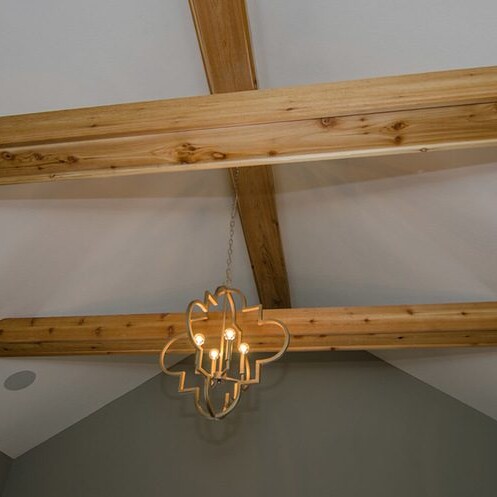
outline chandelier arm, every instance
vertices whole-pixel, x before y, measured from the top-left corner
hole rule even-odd
[[[209,377],[210,375],[203,367],[202,365],[203,361],[203,357],[204,353],[202,348],[199,352],[198,350],[195,355],[195,369],[196,373],[200,373],[201,375],[205,377]]]
[[[279,359],[286,351],[289,345],[290,341],[290,334],[288,329],[284,323],[278,320],[272,320],[268,321],[264,321],[265,324],[273,324],[279,326],[284,332],[285,337],[284,342],[280,350],[274,355],[268,358],[263,359],[259,359],[255,361],[255,369],[254,376],[255,377],[240,381],[242,385],[248,387],[249,385],[256,384],[260,383],[260,379],[262,366],[266,365]],[[250,369],[248,369],[248,376],[250,376]]]
[[[244,357],[246,374],[246,380],[244,381],[250,381],[251,377],[251,367],[249,358],[245,355]]]
[[[206,314],[208,310],[206,304],[200,300],[195,300],[190,302],[187,308],[186,315],[186,327],[189,338],[194,347],[198,350],[202,348],[194,341],[194,335],[192,327],[192,322],[198,320],[209,320]],[[206,315],[201,318],[196,319],[192,318],[192,315],[195,307],[201,308],[199,309]]]
[[[172,345],[180,339],[186,337],[186,334],[184,334],[172,339],[172,340],[168,341],[164,347],[161,352],[160,357],[159,363],[163,372],[168,375],[173,376],[180,377],[184,372],[182,371],[176,372],[169,369],[165,364],[165,358],[167,353]]]
[[[204,401],[207,407],[207,409],[210,415],[209,417],[213,419],[216,419],[216,415],[215,410],[211,402],[209,392],[211,387],[211,383],[212,379],[210,378],[206,378],[204,382],[204,386],[203,393]]]
[[[219,348],[220,352],[218,360],[218,369],[220,374],[224,374],[223,365],[225,352],[224,347],[225,349],[224,331],[226,328],[226,317],[228,298],[229,293],[225,293],[223,300],[223,310],[222,314],[223,318],[222,323],[222,327],[220,337],[220,343]]]
[[[203,394],[204,398],[207,408],[209,414],[206,417],[217,420],[223,419],[226,416],[233,411],[238,404],[240,400],[242,391],[239,387],[239,383],[235,383],[233,391],[233,396],[228,406],[226,406],[226,398],[222,409],[220,412],[215,409],[212,403],[210,396],[210,390],[213,390],[210,386],[210,380],[206,378],[204,387],[205,386]],[[200,413],[204,415],[207,414],[202,408],[199,402],[195,404]],[[225,394],[231,397],[229,393]]]
[[[236,305],[232,295],[235,294],[240,298],[240,305],[242,309],[242,312],[245,312],[245,309],[252,309],[247,306],[247,300],[245,295],[238,289],[230,287],[222,286],[215,291],[220,291],[220,295],[223,295],[224,293],[228,293],[231,295],[232,309],[236,314]]]
[[[198,387],[191,387],[185,388],[186,372],[184,371],[173,371],[168,368],[165,364],[165,360],[167,353],[173,344],[177,341],[187,336],[186,333],[171,340],[166,344],[161,352],[160,357],[159,363],[162,370],[167,375],[179,378],[178,393],[193,393],[198,397],[199,391]]]
[[[286,351],[290,343],[290,333],[286,325],[282,321],[278,320],[269,320],[263,322],[266,324],[271,324],[276,325],[282,329],[284,333],[284,342],[280,350],[274,355],[270,357],[265,359],[261,359],[258,361],[261,365],[270,363],[275,361],[282,357],[282,356]]]
[[[224,409],[223,409],[222,413],[218,416],[218,419],[222,419],[232,412],[237,406],[241,398],[242,389],[241,388],[237,388],[238,391],[236,396],[234,396],[228,408]],[[235,385],[238,386],[238,384]]]
[[[160,365],[162,370],[165,374],[179,378],[178,393],[188,393],[194,395],[194,403],[197,410],[201,415],[207,418],[214,419],[216,418],[216,414],[212,411],[208,412],[204,409],[200,402],[200,391],[199,387],[191,387],[185,388],[186,375],[186,371],[171,371],[165,364],[165,360],[167,353],[173,344],[180,339],[188,337],[186,333],[169,341],[162,350],[160,356]],[[210,381],[207,377],[205,381]]]

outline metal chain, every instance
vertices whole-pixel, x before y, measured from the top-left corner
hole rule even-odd
[[[232,259],[233,251],[234,229],[235,225],[236,215],[238,200],[238,186],[239,168],[234,168],[233,178],[233,182],[234,194],[231,213],[229,228],[229,236],[227,253],[226,266],[225,286],[230,289],[232,282]]]

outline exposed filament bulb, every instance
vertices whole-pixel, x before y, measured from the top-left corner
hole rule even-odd
[[[239,347],[239,352],[244,355],[248,354],[250,348],[248,344],[244,342],[242,342]]]
[[[224,332],[224,336],[226,340],[231,341],[235,340],[236,336],[236,331],[232,328],[226,328]]]
[[[219,350],[217,349],[212,349],[209,351],[209,355],[210,359],[214,361],[218,359],[219,355]]]
[[[209,351],[209,356],[211,360],[211,375],[215,375],[215,374],[217,370],[216,364],[220,354],[219,350],[214,348]]]
[[[202,334],[196,334],[194,337],[194,341],[196,345],[200,347],[201,346],[205,343],[205,336]]]

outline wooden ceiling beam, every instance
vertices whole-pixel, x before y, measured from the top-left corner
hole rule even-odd
[[[0,145],[8,146],[100,139],[115,136],[131,136],[180,131],[185,132],[197,129],[208,129],[242,125],[254,125],[322,118],[328,116],[345,116],[491,102],[497,101],[497,66],[436,72],[300,86],[284,88],[247,91],[241,92],[94,107],[0,117]]]
[[[209,87],[212,94],[252,90],[257,89],[257,81],[247,12],[245,0],[189,0],[190,7],[194,22]]]
[[[256,90],[179,99],[4,117],[0,117],[0,184],[21,183],[62,179],[99,177],[186,170],[247,166],[350,157],[355,157],[480,146],[497,143],[497,67],[473,69],[269,90]]]
[[[497,145],[497,100],[492,103],[327,118],[259,125],[241,126],[96,140],[85,140],[44,145],[28,145],[21,147],[0,147],[0,184],[15,184],[70,179],[111,177],[138,174],[216,169],[259,165],[399,154]]]
[[[260,302],[266,308],[284,308],[291,307],[289,286],[279,227],[275,198],[273,173],[270,167],[262,165],[253,167],[240,169],[237,176],[238,209]],[[245,0],[191,0],[189,1],[210,90],[212,94],[252,90],[257,88],[256,76]]]
[[[280,319],[286,323],[291,334],[290,351],[324,351],[331,350],[428,348],[453,347],[497,346],[497,302],[430,305],[285,309],[264,310],[264,319]],[[106,316],[19,318],[4,319],[0,321],[0,357],[64,355],[119,354],[133,354],[158,353],[168,340],[185,332],[185,315],[181,313]],[[253,351],[275,351],[281,344],[281,336],[275,334],[271,327],[258,327],[254,318],[249,314],[241,314],[238,322],[244,331],[244,339],[250,343]],[[221,323],[215,314],[207,323],[198,323],[198,330],[206,335],[207,340],[219,331]],[[190,344],[182,339],[175,350],[179,353],[192,353]]]

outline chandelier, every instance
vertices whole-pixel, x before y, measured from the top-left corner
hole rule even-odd
[[[206,291],[203,300],[194,300],[188,305],[186,313],[186,332],[170,340],[163,349],[160,356],[160,366],[165,374],[179,378],[178,392],[192,394],[197,411],[208,419],[219,420],[231,413],[238,404],[244,391],[251,385],[261,383],[261,367],[280,358],[287,350],[290,340],[290,334],[285,324],[278,320],[264,320],[262,305],[248,307],[245,295],[239,290],[231,287],[232,273],[232,261],[234,230],[238,198],[237,183],[239,169],[235,169],[233,185],[235,193],[231,213],[227,258],[225,283],[217,288],[214,293]],[[196,386],[187,386],[187,370],[173,371],[166,364],[166,357],[174,348],[174,343],[187,339],[195,351],[194,374],[200,376],[200,384]],[[281,346],[272,356],[262,358],[252,351],[250,333],[255,327],[261,327],[263,332],[270,327],[273,335],[276,328],[281,336]],[[251,315],[254,319],[248,331],[244,329]]]

